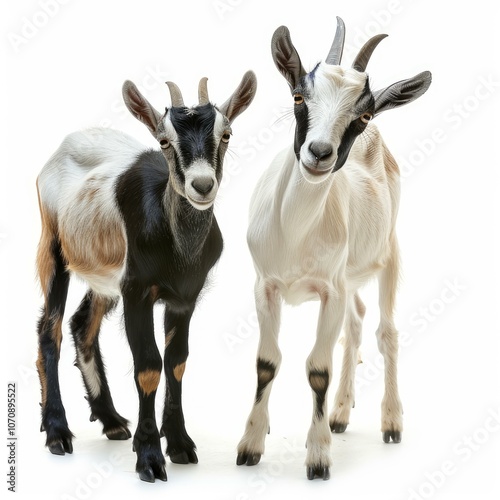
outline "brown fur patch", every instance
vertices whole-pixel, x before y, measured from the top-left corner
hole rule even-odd
[[[165,348],[167,348],[170,344],[174,337],[176,333],[176,330],[174,326],[166,335],[165,338]]]
[[[152,302],[154,303],[158,300],[159,296],[159,288],[157,285],[153,285],[150,289],[150,297]]]
[[[57,355],[59,356],[62,340],[62,323],[63,319],[61,316],[57,315],[57,316],[53,317],[52,322],[53,320],[52,333],[52,338],[56,346]]]
[[[185,367],[186,363],[184,362],[174,367],[173,372],[175,379],[179,382],[182,380],[185,369]]]
[[[101,323],[104,316],[108,310],[109,306],[109,302],[105,299],[93,297],[92,307],[90,323],[82,346],[82,350],[85,362],[89,362],[92,357],[92,349],[96,336],[98,335]]]
[[[258,384],[263,386],[268,384],[274,378],[275,370],[265,367],[258,367]]]
[[[44,366],[44,362],[41,349],[39,347],[38,353],[38,357],[36,363],[36,365],[39,376],[41,386],[42,406],[43,408],[46,404],[47,392],[47,386],[46,375]]]
[[[69,264],[68,268],[75,273],[84,275],[88,274],[97,275],[104,274],[118,269],[123,265],[126,253],[126,244],[122,225],[114,221],[106,220],[100,214],[96,214],[92,220],[88,220],[79,231],[72,231],[72,233],[61,231],[60,237],[62,250],[65,257]]]
[[[161,373],[160,371],[152,370],[146,370],[139,373],[138,376],[138,383],[143,393],[147,396],[157,389],[160,381]]]
[[[312,389],[316,392],[326,392],[329,384],[329,377],[328,372],[324,371],[312,371],[309,375],[309,382]]]
[[[119,269],[123,266],[126,254],[126,241],[124,226],[117,208],[110,202],[104,198],[104,194],[101,190],[102,184],[108,179],[104,176],[88,178],[80,189],[74,204],[68,207],[64,213],[60,214],[59,235],[63,253],[68,263],[68,268],[78,274],[102,276]]]
[[[55,270],[55,262],[52,250],[53,243],[57,237],[57,226],[56,217],[49,213],[41,203],[37,179],[37,191],[41,221],[41,235],[38,247],[36,262],[38,276],[45,300],[47,300]]]

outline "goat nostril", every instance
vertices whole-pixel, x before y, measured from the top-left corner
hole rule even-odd
[[[316,142],[311,142],[309,145],[309,149],[314,156],[316,160],[321,160],[326,158],[332,154],[332,148],[330,144],[325,142],[318,141]]]
[[[214,180],[211,178],[199,178],[201,179],[196,179],[191,182],[192,186],[199,194],[204,195],[205,195],[211,191],[214,185]]]

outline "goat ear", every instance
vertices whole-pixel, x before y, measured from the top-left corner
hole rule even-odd
[[[256,74],[252,71],[247,71],[244,75],[240,83],[237,88],[229,98],[219,107],[219,111],[228,118],[229,122],[232,123],[236,117],[246,110],[251,103],[255,95],[257,85]]]
[[[401,106],[413,101],[425,93],[431,84],[432,76],[429,71],[425,71],[409,79],[394,83],[386,88],[373,93],[375,100],[375,114],[378,114],[386,110]]]
[[[271,43],[272,56],[277,68],[288,82],[292,90],[297,87],[301,77],[303,77],[306,73],[302,65],[299,55],[294,46],[291,40],[290,33],[286,26],[281,26],[274,32]]]
[[[133,82],[128,80],[123,83],[122,92],[124,101],[128,109],[132,114],[136,118],[147,126],[151,133],[156,136],[157,127],[161,119],[161,114],[156,110],[152,106],[141,94]]]

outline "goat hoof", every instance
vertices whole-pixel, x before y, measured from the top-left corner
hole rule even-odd
[[[320,466],[308,466],[307,469],[307,477],[310,481],[311,480],[315,479],[316,477],[321,478],[324,480],[329,480],[330,478],[330,471],[328,466],[318,465]]]
[[[330,425],[331,431],[335,433],[342,433],[346,431],[348,424],[346,423],[336,422],[332,422]]]
[[[90,422],[93,422],[97,420],[97,417],[92,413],[91,412],[89,419]]]
[[[47,444],[49,451],[53,454],[62,456],[66,453],[70,454],[73,452],[73,448],[71,440],[67,440],[61,439]]]
[[[397,431],[391,430],[393,431],[384,431],[383,434],[383,439],[384,443],[389,443],[391,440],[395,443],[400,443],[402,439],[401,431]]]
[[[149,467],[141,471],[139,471],[139,478],[143,481],[153,483],[155,482],[155,476],[153,471],[151,467]]]
[[[251,466],[255,465],[259,463],[261,458],[261,454],[257,453],[250,453],[240,452],[242,453],[238,453],[236,462],[238,466],[246,464],[247,466]]]
[[[105,432],[106,435],[108,439],[113,440],[126,440],[130,438],[131,438],[131,434],[130,430],[126,427],[120,427],[118,428],[110,429]]]
[[[196,454],[194,450],[190,450],[192,451],[184,451],[177,453],[170,454],[170,459],[172,463],[181,464],[187,464],[191,463],[196,464],[198,463],[198,459]]]
[[[155,467],[151,466],[146,467],[138,472],[140,479],[145,482],[154,483],[156,478],[162,481],[167,481],[167,475],[166,470],[164,465],[159,465]]]

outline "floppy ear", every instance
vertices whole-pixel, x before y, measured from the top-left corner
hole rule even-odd
[[[292,90],[297,87],[301,77],[303,77],[306,73],[302,65],[299,55],[292,42],[288,28],[285,26],[281,26],[274,32],[271,43],[271,50],[273,59],[277,68],[288,82]]]
[[[232,123],[236,117],[248,108],[254,98],[257,86],[257,80],[254,71],[247,71],[244,75],[240,83],[237,88],[229,98],[219,107],[219,111],[228,118],[229,122]]]
[[[143,97],[133,82],[128,80],[124,82],[122,89],[122,93],[124,101],[128,109],[132,114],[136,118],[147,126],[151,133],[156,137],[157,128],[162,116],[158,111],[154,109],[150,103]]]
[[[425,71],[409,79],[394,83],[386,88],[373,93],[375,100],[375,115],[387,110],[401,106],[411,102],[425,93],[431,84],[432,76],[429,71]]]

